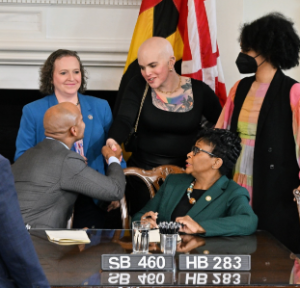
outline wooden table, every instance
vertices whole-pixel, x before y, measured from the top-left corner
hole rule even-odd
[[[132,252],[131,230],[88,230],[88,234],[91,240],[91,244],[85,245],[61,246],[48,241],[44,230],[32,229],[30,233],[40,261],[51,286],[56,287],[93,287],[110,286],[107,281],[109,277],[114,277],[117,286],[143,286],[138,279],[138,275],[144,275],[146,286],[156,286],[153,282],[155,278],[160,284],[163,276],[165,278],[165,282],[159,286],[225,286],[288,286],[297,283],[298,277],[294,271],[298,271],[300,282],[300,267],[298,258],[268,233],[263,231],[258,231],[252,236],[199,238],[195,236],[185,235],[177,247],[177,252],[175,256],[176,266],[178,268],[178,255],[184,253],[208,255],[208,254],[229,255],[251,255],[251,271],[223,271],[219,272],[205,271],[179,271],[176,267],[175,271],[162,271],[163,275],[157,276],[159,272],[143,271],[139,272],[101,271],[101,254],[128,254]],[[159,244],[150,243],[150,252],[156,254],[160,253]],[[127,285],[128,273],[132,283]],[[138,282],[134,285],[132,284],[133,280]]]

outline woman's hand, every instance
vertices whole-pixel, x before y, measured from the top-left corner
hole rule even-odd
[[[111,150],[115,152],[119,150],[119,148],[122,152],[122,149],[121,149],[119,144],[113,139],[112,138],[108,138],[106,142],[106,146],[108,146]],[[123,157],[122,154],[118,157],[120,162],[121,162]]]
[[[106,146],[110,147],[113,151],[116,151],[117,150],[117,146],[119,146],[119,145],[114,139],[110,138],[108,138],[106,142]]]
[[[158,228],[158,226],[156,222],[158,215],[157,217],[158,213],[156,212],[150,211],[146,213],[141,217],[141,221],[143,220],[147,220],[150,224],[150,229],[157,228]]]
[[[183,217],[177,217],[175,221],[176,222],[178,222],[184,225],[185,226],[181,227],[179,231],[182,232],[189,234],[205,233],[206,232],[198,223],[193,220],[190,216],[187,215]]]
[[[176,251],[179,252],[185,253],[197,248],[198,247],[205,245],[205,240],[202,238],[197,236],[187,235],[180,235],[181,239],[181,241],[177,244],[177,248]]]

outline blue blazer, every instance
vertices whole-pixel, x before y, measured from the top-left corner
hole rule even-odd
[[[26,229],[21,214],[18,200],[14,185],[14,181],[9,161],[0,155],[0,240],[0,287],[4,287],[8,288],[13,287],[18,287],[31,288],[35,287],[46,288],[50,287],[41,267],[29,234]]]
[[[105,145],[108,133],[113,120],[111,110],[107,101],[102,99],[78,93],[81,111],[85,125],[85,129],[83,143],[85,156],[88,160],[88,165],[99,172],[105,175],[105,161],[101,153],[101,149]],[[43,118],[47,109],[59,103],[58,102],[55,94],[53,94],[28,104],[24,106],[21,120],[16,142],[16,146],[15,161],[27,150],[45,139],[43,123]],[[122,168],[127,167],[124,159],[121,164]]]

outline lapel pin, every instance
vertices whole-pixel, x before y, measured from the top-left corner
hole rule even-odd
[[[211,199],[211,195],[210,197],[209,195],[205,197],[206,202],[207,201],[211,201],[212,197]]]
[[[93,118],[93,117],[90,113],[88,116],[88,119],[92,120]]]
[[[204,250],[203,253],[204,254],[208,255],[210,253],[209,250]]]

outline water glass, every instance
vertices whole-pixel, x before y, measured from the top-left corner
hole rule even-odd
[[[160,234],[160,244],[161,250],[164,254],[168,254],[175,255],[176,251],[178,234]]]
[[[137,254],[139,253],[143,253],[147,254],[149,251],[149,236],[150,224],[149,222],[144,220],[145,221],[134,221],[132,224],[132,237],[133,249],[133,253]]]

